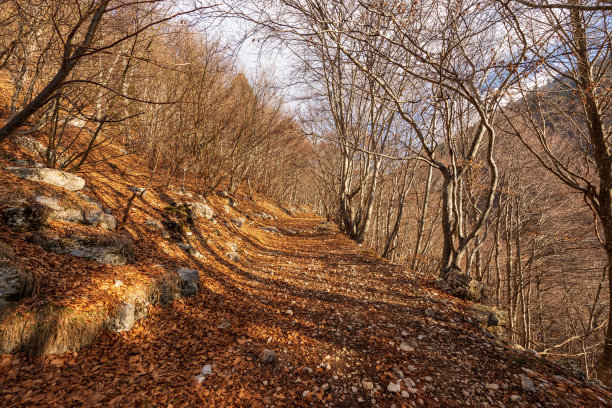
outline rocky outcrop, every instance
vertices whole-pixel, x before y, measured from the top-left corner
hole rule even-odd
[[[13,167],[9,167],[6,169],[18,177],[23,179],[45,183],[64,188],[71,191],[79,191],[85,186],[85,180],[73,174],[58,170],[47,168],[14,167]]]
[[[133,304],[126,302],[120,302],[117,306],[114,313],[110,318],[108,324],[109,330],[116,332],[123,332],[131,330],[133,326],[136,321],[135,312],[135,307]]]
[[[116,228],[116,221],[115,217],[104,212],[101,206],[92,200],[87,200],[87,207],[82,208],[72,207],[63,203],[58,199],[54,197],[44,196],[37,196],[33,199],[36,203],[48,208],[50,212],[50,218],[56,220],[85,224],[86,225],[99,227],[111,231]]]
[[[21,292],[21,270],[9,262],[5,261],[0,261],[0,306],[4,305],[17,298]]]
[[[204,218],[210,220],[215,216],[215,212],[212,208],[205,204],[197,202],[193,202],[188,204],[189,207],[193,213],[194,214],[198,217]]]
[[[48,207],[37,203],[35,204],[21,203],[17,205],[12,206],[4,210],[3,215],[4,220],[8,227],[17,232],[37,231],[47,226],[51,212]]]
[[[91,237],[77,236],[72,236],[43,240],[42,245],[45,250],[59,254],[66,254],[95,261],[99,263],[115,265],[123,265],[133,262],[135,258],[131,239],[117,235],[112,236]]]
[[[198,291],[199,278],[199,274],[197,270],[192,270],[188,268],[182,267],[177,270],[177,273],[181,281],[182,292],[183,296],[191,296],[195,295]]]
[[[486,297],[486,285],[471,278],[467,275],[453,269],[446,277],[445,279],[441,279],[437,281],[436,285],[439,289],[459,298],[478,302],[482,302]]]

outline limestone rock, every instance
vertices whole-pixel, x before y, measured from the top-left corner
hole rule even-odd
[[[109,321],[109,330],[116,332],[122,332],[131,330],[136,320],[135,315],[135,308],[133,304],[126,302],[120,302],[117,306],[114,314]]]
[[[191,296],[195,295],[198,291],[199,275],[198,271],[183,267],[180,267],[177,271],[182,284],[182,294],[185,296]]]
[[[104,264],[119,265],[123,265],[133,262],[135,258],[132,246],[132,241],[128,238],[118,235],[110,237],[97,237],[71,236],[46,240],[42,244],[44,249],[50,252],[61,254],[66,254],[91,260]]]
[[[188,203],[191,210],[196,216],[204,218],[210,220],[215,216],[215,213],[213,209],[207,205],[202,203],[197,202]]]
[[[479,303],[485,299],[486,291],[486,286],[482,283],[470,278],[469,276],[456,270],[451,270],[444,280],[438,281],[437,285],[439,289],[449,293],[452,295],[462,299],[471,300]]]
[[[19,296],[21,289],[21,276],[20,269],[8,262],[0,262],[0,306],[4,305]]]
[[[12,167],[8,167],[7,170],[19,177],[27,180],[36,181],[61,187],[71,191],[79,191],[85,186],[85,180],[73,174],[58,170],[47,168]]]
[[[245,219],[241,218],[237,218],[239,219],[232,219],[231,221],[236,227],[241,228],[243,225],[245,221]]]
[[[277,357],[275,352],[273,350],[265,349],[263,351],[261,355],[261,362],[265,364],[271,364],[275,362]]]
[[[240,257],[239,253],[235,252],[236,251],[226,252],[226,257],[230,260],[234,262],[239,262],[241,258]]]
[[[46,207],[38,203],[34,204],[23,203],[7,208],[3,213],[4,220],[8,227],[17,232],[38,231],[47,225],[49,220],[51,211]]]

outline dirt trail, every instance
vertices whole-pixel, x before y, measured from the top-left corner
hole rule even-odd
[[[549,362],[508,348],[489,338],[466,318],[469,304],[435,291],[432,282],[387,263],[336,232],[321,228],[321,218],[303,217],[271,221],[283,234],[274,234],[269,246],[253,241],[240,264],[218,257],[219,268],[200,264],[200,291],[196,296],[151,309],[148,318],[139,322],[130,333],[105,333],[97,342],[77,353],[29,359],[23,355],[5,355],[0,363],[0,405],[4,407],[98,406],[151,407],[191,407],[326,406],[330,407],[477,406],[604,407],[611,396],[598,388],[588,388],[576,379],[556,377]],[[199,386],[194,379],[205,365],[212,365],[212,371]],[[274,350],[277,360],[266,365],[260,361],[264,349]],[[526,391],[520,376],[531,379],[537,392]]]

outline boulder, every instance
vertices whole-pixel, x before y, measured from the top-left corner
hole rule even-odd
[[[110,330],[116,332],[123,332],[131,330],[136,320],[135,315],[135,308],[133,304],[126,302],[120,302],[117,306],[113,315],[109,320],[108,325]]]
[[[71,191],[79,191],[85,186],[85,180],[73,174],[58,170],[47,168],[14,167],[8,167],[7,170],[19,177],[23,179],[40,182],[53,185],[64,188]]]
[[[10,207],[4,210],[3,214],[4,220],[9,228],[16,232],[37,231],[47,226],[51,212],[48,207],[42,205],[37,203],[34,204],[23,203]]]
[[[42,244],[44,249],[50,252],[61,254],[66,254],[95,261],[99,263],[115,265],[123,265],[133,262],[135,258],[133,251],[131,239],[117,235],[112,237],[94,237],[72,236],[65,237],[46,240]]]
[[[182,291],[183,296],[193,296],[198,292],[199,274],[197,270],[192,270],[188,268],[182,267],[177,270],[177,274],[178,274],[181,281]]]
[[[0,306],[4,305],[18,297],[21,292],[21,276],[20,269],[8,262],[0,262]]]
[[[236,251],[226,252],[226,257],[231,261],[235,262],[239,262],[240,261],[240,257],[239,253],[235,252]]]
[[[206,219],[211,220],[215,215],[214,211],[208,205],[201,203],[195,202],[193,202],[188,204],[190,208],[195,215]]]
[[[46,207],[50,209],[50,218],[56,220],[71,222],[83,222],[83,214],[80,209],[74,208],[70,208],[63,205],[60,202],[57,198],[46,196],[36,196],[34,199],[35,202]]]
[[[116,219],[113,215],[109,214],[104,214],[102,218],[102,220],[99,226],[100,227],[104,229],[109,231],[113,231],[116,229],[117,223]]]
[[[479,302],[484,300],[486,296],[486,285],[469,277],[469,276],[453,269],[445,278],[437,282],[437,287],[442,290],[450,294],[459,298]]]
[[[41,155],[47,150],[44,145],[38,141],[31,137],[26,135],[17,135],[12,138],[12,140],[28,151]]]

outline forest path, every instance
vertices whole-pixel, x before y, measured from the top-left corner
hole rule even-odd
[[[506,406],[585,407],[608,406],[601,397],[610,398],[603,390],[588,388],[576,380],[553,376],[551,364],[522,352],[514,351],[485,336],[481,330],[466,318],[469,304],[436,291],[432,282],[384,261],[337,232],[322,228],[322,219],[310,217],[286,218],[273,223],[283,234],[274,234],[266,244],[251,242],[251,249],[237,264],[218,257],[219,268],[201,265],[199,294],[164,306],[151,308],[148,319],[142,320],[128,333],[106,333],[91,346],[76,353],[30,359],[22,355],[4,356],[0,368],[0,405],[6,407],[97,406],[150,407],[256,407],[263,406],[394,407]],[[199,385],[194,379],[206,364],[213,370]],[[521,382],[521,374],[531,379],[538,391],[529,393]],[[263,363],[260,356],[267,348],[277,355],[273,363]]]

